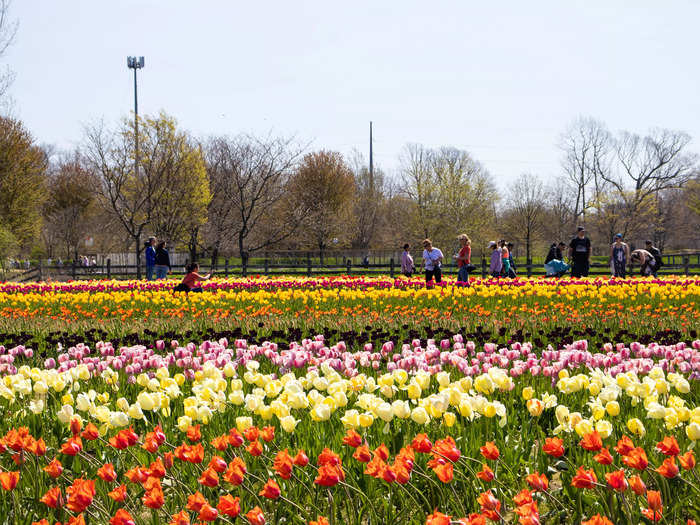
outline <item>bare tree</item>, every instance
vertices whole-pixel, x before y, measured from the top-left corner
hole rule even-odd
[[[11,0],[0,0],[0,60],[4,57],[9,47],[11,46],[15,39],[18,27],[18,22],[11,19],[9,13],[11,4]],[[9,87],[14,79],[14,74],[9,65],[6,65],[4,71],[0,73],[0,99],[3,99]]]
[[[371,176],[365,160],[359,152],[355,151],[352,156],[351,167],[355,179],[356,195],[353,206],[354,210],[354,232],[351,242],[352,248],[365,249],[369,248],[376,236],[382,221],[382,212],[384,208],[385,198],[384,191],[385,177],[383,171],[375,167]]]
[[[560,138],[559,146],[564,155],[562,162],[563,169],[568,179],[574,186],[576,195],[574,207],[574,219],[582,218],[585,223],[586,213],[603,190],[603,184],[610,168],[611,136],[604,124],[592,118],[579,118],[572,123]]]
[[[289,178],[303,150],[293,139],[281,138],[259,139],[245,134],[232,139],[222,137],[210,139],[206,147],[207,168],[214,195],[209,208],[209,218],[212,222],[209,232],[214,257],[218,254],[223,243],[230,240],[237,244],[238,252],[241,256],[257,251],[279,242],[291,235],[298,225],[300,216],[291,214],[269,221],[273,211],[283,212],[295,210],[280,210],[279,206],[285,195]]]
[[[503,214],[504,224],[513,234],[517,238],[522,239],[525,243],[527,264],[531,264],[531,248],[534,241],[540,239],[544,229],[544,222],[546,217],[545,200],[546,194],[542,182],[537,176],[530,174],[522,174],[509,189],[509,198]]]

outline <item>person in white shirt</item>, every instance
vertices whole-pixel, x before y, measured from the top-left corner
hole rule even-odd
[[[407,277],[411,277],[415,270],[414,262],[412,257],[409,251],[410,246],[407,242],[403,247],[404,250],[401,256],[401,271],[403,275]]]
[[[423,257],[425,268],[426,284],[430,284],[434,277],[436,283],[441,283],[441,263],[443,259],[443,254],[440,249],[433,247],[430,239],[425,239],[423,242],[424,249],[422,257]]]

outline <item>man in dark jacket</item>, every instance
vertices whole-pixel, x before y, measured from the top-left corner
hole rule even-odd
[[[572,277],[587,277],[589,270],[592,248],[590,239],[586,236],[584,227],[579,226],[577,230],[577,236],[572,239],[569,245],[569,257],[572,261],[572,268],[571,273]]]
[[[156,253],[155,247],[156,241],[155,237],[151,236],[146,243],[145,253],[146,261],[146,279],[150,281],[154,279],[155,275]]]
[[[654,257],[655,261],[655,265],[652,271],[652,275],[657,278],[658,274],[658,269],[663,265],[661,253],[659,249],[653,245],[652,240],[646,240],[645,243],[647,251]]]

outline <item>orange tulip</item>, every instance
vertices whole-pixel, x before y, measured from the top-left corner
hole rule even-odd
[[[208,467],[208,468],[204,470],[198,480],[199,483],[205,486],[210,487],[216,487],[219,483],[219,477],[216,471],[212,467]]]
[[[42,437],[37,440],[34,440],[27,448],[28,451],[37,456],[43,456],[46,452],[46,445]]]
[[[187,512],[183,510],[178,513],[174,515],[168,525],[190,525],[190,521],[189,516]]]
[[[430,453],[432,450],[432,444],[425,433],[420,433],[414,437],[411,443],[411,447],[417,452],[422,453]]]
[[[79,435],[82,427],[82,423],[81,422],[77,417],[73,417],[70,421],[70,430],[73,436],[75,437]]]
[[[635,448],[634,444],[631,439],[627,436],[623,434],[623,437],[619,440],[617,444],[614,448],[617,453],[622,456],[626,456]]]
[[[487,511],[500,511],[501,505],[500,501],[496,498],[490,490],[486,491],[488,492],[481,493],[477,499],[477,501],[481,507],[482,512]]]
[[[161,459],[157,458],[155,461],[151,462],[149,468],[150,476],[161,479],[165,476],[166,472],[165,466]]]
[[[661,512],[663,507],[660,492],[658,491],[649,490],[647,493],[647,502],[650,509]]]
[[[65,443],[61,446],[60,451],[62,453],[69,456],[74,456],[78,454],[82,449],[82,442],[80,437],[72,437]]]
[[[693,451],[688,451],[684,454],[678,456],[679,462],[682,468],[687,470],[691,470],[695,467],[696,463],[695,457]]]
[[[62,464],[55,458],[43,469],[50,477],[54,478],[58,478],[61,474],[63,470]]]
[[[519,506],[525,505],[533,502],[532,496],[531,492],[527,489],[522,489],[517,495],[513,497],[513,500],[516,505]]]
[[[222,514],[233,518],[237,517],[240,513],[240,498],[229,495],[225,495],[220,498],[217,507],[218,511]]]
[[[542,492],[546,492],[548,489],[548,479],[545,474],[540,474],[536,472],[529,475],[525,478],[527,483],[531,486],[533,490]]]
[[[374,454],[379,457],[384,461],[388,460],[389,455],[389,451],[385,444],[382,443],[381,445],[374,450]]]
[[[367,445],[362,445],[357,447],[352,457],[358,461],[364,463],[369,463],[371,459],[371,453]]]
[[[642,509],[642,515],[652,522],[657,522],[661,521],[662,517],[662,511],[657,511],[650,508],[646,509]]]
[[[189,496],[187,502],[186,509],[195,512],[199,512],[204,505],[209,503],[204,496],[197,490],[195,493]]]
[[[66,507],[74,513],[81,513],[92,503],[95,493],[95,484],[94,480],[87,480],[81,478],[74,480],[72,485],[66,488],[66,492],[68,496],[68,500]]]
[[[97,471],[97,476],[101,479],[106,482],[112,482],[117,479],[117,475],[115,471],[114,467],[112,463],[107,463],[100,467]]]
[[[663,461],[662,465],[657,468],[656,471],[663,476],[669,479],[671,479],[677,476],[679,472],[679,467],[675,464],[675,460],[673,456],[667,458]]]
[[[66,525],[86,525],[84,517],[81,512],[78,516],[72,517],[66,522]]]
[[[613,458],[608,449],[606,448],[602,448],[599,453],[595,455],[593,459],[597,462],[602,465],[609,465],[613,463]]]
[[[329,521],[324,517],[322,516],[318,516],[316,520],[309,521],[309,525],[330,525]]]
[[[212,456],[212,459],[210,460],[209,467],[219,473],[225,472],[227,468],[227,464],[225,460],[219,456]]]
[[[212,446],[219,451],[223,452],[229,445],[228,435],[222,435],[215,438],[211,441]]]
[[[246,451],[250,454],[255,457],[262,455],[263,451],[263,447],[261,443],[257,440],[253,440],[246,448]]]
[[[228,437],[229,445],[235,448],[239,447],[243,445],[244,441],[243,435],[236,429],[232,428],[229,432]]]
[[[629,478],[629,485],[635,494],[639,496],[646,492],[646,486],[642,480],[638,475],[634,475]]]
[[[593,516],[588,520],[582,521],[581,525],[615,525],[607,517],[597,514]]]
[[[432,451],[433,455],[443,457],[453,462],[458,461],[461,455],[461,451],[456,447],[456,443],[452,437],[449,436],[444,439],[436,441]]]
[[[265,442],[270,442],[274,440],[275,432],[275,428],[271,426],[267,426],[262,429],[260,433],[262,438]]]
[[[99,432],[97,426],[92,423],[88,423],[85,428],[81,434],[81,437],[86,440],[96,440],[99,436]]]
[[[273,468],[282,479],[290,479],[292,474],[293,466],[292,459],[288,452],[288,449],[284,449],[276,454],[273,463]]]
[[[40,500],[43,503],[49,507],[55,509],[63,505],[63,500],[62,493],[60,487],[54,487],[49,489]]]
[[[257,440],[259,436],[259,430],[256,426],[252,426],[245,430],[244,434],[246,438],[249,442],[252,442]]]
[[[352,429],[348,429],[342,441],[344,444],[349,446],[353,448],[356,448],[362,444],[362,438],[359,433]]]
[[[313,483],[323,486],[330,487],[334,486],[342,480],[344,479],[344,474],[340,466],[327,464],[321,466],[318,470],[318,474]]]
[[[201,439],[200,425],[198,424],[195,426],[190,426],[187,428],[186,435],[189,440],[194,443],[200,441]]]
[[[427,516],[426,525],[450,525],[451,521],[451,516],[438,512],[436,508],[432,515]]]
[[[556,438],[545,438],[545,443],[542,448],[543,452],[553,457],[561,457],[564,453],[563,440],[555,437]]]
[[[204,521],[214,521],[218,516],[218,511],[213,507],[207,503],[201,509],[199,513],[199,518]]]
[[[663,454],[669,456],[675,456],[680,453],[680,449],[675,437],[671,436],[667,436],[660,442],[656,444],[656,449]]]
[[[280,497],[281,492],[279,487],[277,483],[269,478],[267,482],[259,493],[260,496],[263,496],[269,499],[276,499]]]
[[[624,464],[630,467],[641,471],[645,469],[648,465],[648,461],[646,453],[643,448],[638,447],[631,450],[627,455],[623,456],[622,460]]]
[[[293,462],[295,466],[304,467],[309,463],[309,459],[304,450],[300,449],[294,458]]]
[[[318,465],[343,465],[339,455],[334,452],[328,448],[324,448],[322,452],[318,455]]]
[[[265,525],[266,521],[263,513],[259,506],[257,506],[245,514],[246,519],[250,522],[251,525]]]
[[[577,488],[581,488],[588,489],[593,488],[597,480],[595,473],[592,469],[586,471],[583,466],[578,468],[576,475],[572,479],[571,485]]]
[[[164,504],[164,494],[161,487],[159,482],[157,487],[151,488],[153,489],[147,491],[143,497],[142,500],[145,506],[152,509],[157,509],[161,508]]]
[[[467,518],[463,518],[457,521],[462,525],[487,525],[486,516],[476,513],[471,513]]]
[[[117,502],[122,502],[126,500],[127,490],[126,485],[120,485],[120,486],[109,492],[108,495],[111,499]]]
[[[609,487],[619,492],[624,492],[628,487],[628,483],[625,478],[625,474],[624,470],[618,470],[604,474]]]
[[[452,463],[447,462],[436,465],[433,469],[439,480],[444,483],[450,483],[453,479],[454,476]]]
[[[591,451],[599,451],[602,447],[602,440],[600,434],[595,430],[592,432],[584,435],[580,442],[580,446],[586,450]]]
[[[478,472],[476,474],[478,478],[486,482],[488,482],[492,481],[495,477],[495,475],[493,471],[485,464],[482,465],[482,470]]]
[[[122,508],[122,509],[117,510],[116,514],[109,521],[110,525],[135,525],[135,521],[129,512]]]

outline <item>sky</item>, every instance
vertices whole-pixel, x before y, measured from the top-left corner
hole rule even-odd
[[[247,134],[292,136],[312,149],[331,149],[349,155],[355,148],[367,155],[369,120],[374,122],[374,164],[396,175],[400,150],[408,142],[466,149],[489,170],[501,190],[522,173],[534,173],[549,181],[561,174],[559,136],[577,116],[600,118],[612,131],[627,130],[643,133],[654,126],[682,130],[694,137],[690,149],[700,153],[700,70],[697,66],[697,22],[700,18],[700,2],[692,0],[646,1],[611,0],[502,2],[385,0],[342,2],[327,1],[142,0],[12,0],[11,15],[20,21],[16,41],[3,60],[17,74],[11,89],[13,115],[23,120],[38,142],[69,150],[81,143],[84,126],[102,119],[114,125],[133,110],[133,74],[126,66],[127,55],[145,55],[145,68],[139,71],[139,114],[154,114],[163,110],[177,118],[181,126],[198,136]]]

